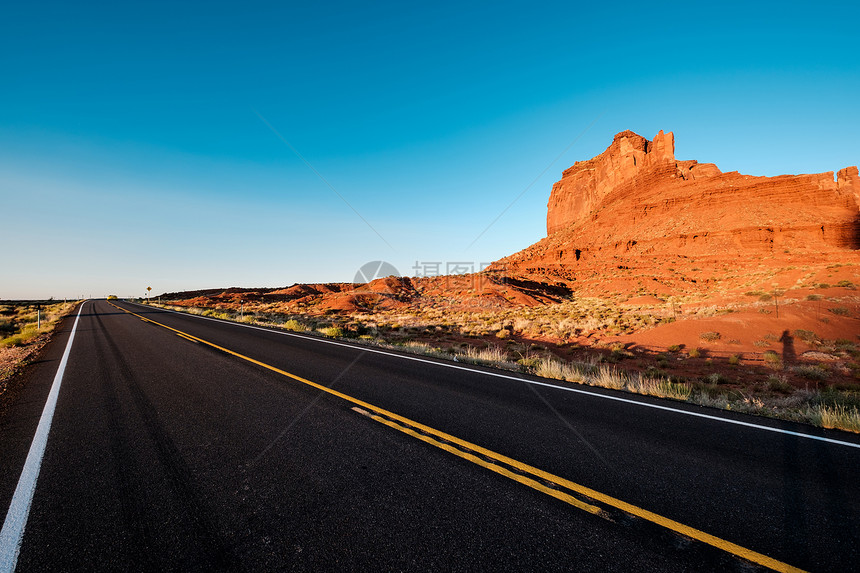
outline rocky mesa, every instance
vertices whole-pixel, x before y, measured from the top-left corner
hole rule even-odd
[[[597,259],[655,256],[757,256],[774,252],[817,253],[860,249],[860,179],[857,166],[825,173],[769,177],[745,175],[737,172],[723,173],[715,164],[674,158],[674,133],[660,131],[651,141],[629,130],[617,134],[606,151],[591,159],[574,163],[552,187],[547,210],[547,238],[527,249],[500,261],[509,271],[569,275],[571,270]]]

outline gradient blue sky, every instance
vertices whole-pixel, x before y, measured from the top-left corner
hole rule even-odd
[[[350,281],[364,262],[383,258],[408,275],[416,262],[489,262],[528,246],[545,235],[545,211],[550,188],[567,166],[603,151],[616,132],[629,128],[651,139],[659,129],[675,132],[677,158],[715,162],[721,169],[759,175],[831,171],[860,162],[860,52],[857,2],[701,3],[446,2],[176,3],[6,3],[0,24],[0,298],[142,295],[150,284],[154,293],[225,286],[283,286],[298,282]],[[266,125],[266,121],[295,148],[374,229],[370,228]],[[519,196],[519,200],[470,247],[471,242]]]

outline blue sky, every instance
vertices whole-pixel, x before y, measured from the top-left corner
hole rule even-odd
[[[534,243],[545,235],[546,204],[551,186],[567,166],[602,152],[617,132],[628,128],[650,138],[659,130],[675,131],[677,158],[714,162],[723,170],[760,175],[831,171],[860,162],[860,52],[856,38],[860,10],[856,3],[615,3],[605,6],[531,2],[297,3],[140,3],[15,3],[4,6],[0,28],[0,298],[142,295],[147,285],[156,293],[198,288],[284,286],[299,282],[350,281],[364,262],[383,259],[410,275],[416,262],[490,262]]]

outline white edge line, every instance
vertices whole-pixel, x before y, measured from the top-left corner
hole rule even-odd
[[[594,391],[568,387],[490,371],[479,370],[463,366],[411,356],[389,352],[380,349],[351,344],[279,330],[219,319],[157,307],[145,307],[153,308],[186,316],[278,334],[318,342],[381,354],[388,356],[496,377],[600,398],[696,417],[804,438],[856,448],[860,449],[860,444],[798,432],[696,412],[599,393]]]
[[[32,501],[43,458],[65,368],[67,364],[84,302],[80,307],[63,355],[53,382],[15,491],[0,534],[0,573],[11,573],[15,570]]]

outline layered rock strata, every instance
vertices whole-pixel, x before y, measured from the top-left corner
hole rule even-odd
[[[737,172],[722,173],[715,164],[675,160],[673,133],[659,132],[652,141],[627,130],[616,135],[611,145],[599,156],[573,164],[552,187],[547,210],[547,238],[529,248],[502,260],[498,266],[528,267],[532,270],[582,264],[592,258],[652,255],[702,256],[706,255],[755,256],[775,252],[815,252],[860,249],[860,177],[856,166],[826,173],[769,177],[744,175]]]

